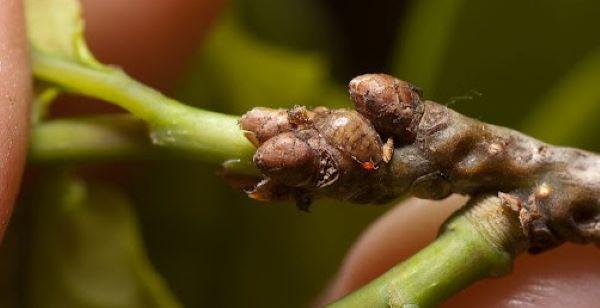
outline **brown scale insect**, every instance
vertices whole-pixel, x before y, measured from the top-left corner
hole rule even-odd
[[[305,185],[311,182],[318,170],[320,157],[319,153],[314,149],[304,140],[296,136],[295,132],[286,132],[269,139],[259,147],[254,156],[253,160],[257,167],[270,177],[292,187],[297,187]]]
[[[275,109],[260,107],[255,107],[240,118],[239,123],[240,127],[244,132],[245,137],[254,145],[258,147],[267,140],[281,133],[292,130],[292,126],[288,119],[288,111],[285,109]]]
[[[360,164],[367,170],[375,170],[383,158],[383,145],[379,136],[371,124],[361,115],[355,111],[343,109],[339,109],[316,115],[313,120],[314,126],[325,139],[331,144]]]
[[[380,161],[389,162],[393,153],[393,140],[390,139],[383,145],[379,135],[369,121],[363,116],[354,110],[340,109],[331,111],[325,108],[319,108],[311,111],[304,107],[300,106],[296,106],[288,112],[290,123],[305,128],[310,127],[316,129],[325,140],[356,161],[366,170],[376,170]]]
[[[422,112],[422,105],[421,101],[422,91],[417,87],[409,83],[385,74],[367,74],[354,77],[349,84],[349,93],[351,98],[355,105],[356,110],[370,120],[378,132],[386,136],[394,137],[402,143],[409,143],[413,141],[416,133],[416,127],[419,120],[419,116]]]
[[[393,152],[393,139],[388,139],[385,145],[369,120],[354,110],[341,109],[332,110],[322,107],[310,110],[302,106],[297,106],[289,110],[261,108],[254,108],[240,119],[240,127],[246,132],[246,136],[258,147],[253,159],[256,165],[266,177],[252,188],[244,190],[253,198],[260,200],[269,200],[293,197],[306,208],[306,203],[310,196],[306,191],[325,188],[337,182],[346,171],[351,170],[350,166],[358,164],[360,170],[371,172],[377,170],[382,161],[387,162],[391,159]],[[283,190],[282,185],[289,188]]]

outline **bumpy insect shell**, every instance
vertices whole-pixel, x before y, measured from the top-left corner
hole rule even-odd
[[[300,138],[293,132],[284,132],[269,139],[258,148],[254,156],[253,160],[257,167],[266,175],[270,178],[289,186],[296,187],[302,186],[311,182],[317,172],[319,165],[319,155],[306,141]]]
[[[283,132],[291,131],[292,127],[288,120],[288,111],[285,109],[275,109],[260,107],[255,107],[240,118],[239,122],[240,128],[245,131],[245,137],[257,147],[271,138]]]
[[[326,140],[329,144],[360,163],[370,162],[376,165],[380,163],[382,159],[382,143],[379,135],[368,120],[356,111],[344,109],[338,109],[317,115],[314,120],[315,127]]]
[[[247,132],[246,136],[259,147],[254,157],[254,163],[266,176],[288,186],[295,187],[326,186],[336,181],[340,173],[340,167],[347,171],[359,166],[369,171],[375,170],[382,159],[382,143],[378,134],[368,120],[356,111],[347,109],[310,111],[302,107],[297,107],[287,112],[282,109],[255,108],[242,117],[240,121],[241,128]]]
[[[355,104],[356,110],[368,118],[376,128],[379,133],[388,136],[394,136],[398,141],[411,142],[414,137],[414,130],[418,121],[419,110],[423,107],[420,98],[421,93],[420,89],[406,82],[385,74],[366,74],[353,78],[349,84],[349,91],[351,98]]]

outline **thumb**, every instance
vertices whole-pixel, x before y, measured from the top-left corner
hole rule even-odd
[[[31,75],[28,61],[29,51],[28,53],[22,0],[6,0],[0,2],[0,18],[2,25],[0,29],[0,239],[4,237],[4,232],[8,223],[14,202],[19,189],[21,178],[26,156],[26,148],[28,140],[29,107],[31,91]]]

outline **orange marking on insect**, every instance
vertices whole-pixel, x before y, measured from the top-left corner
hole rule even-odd
[[[259,201],[269,201],[269,198],[263,194],[262,194],[258,192],[249,192],[248,195],[249,198]]]
[[[374,163],[370,161],[366,162],[362,162],[361,165],[362,168],[368,171],[371,171],[376,169],[376,167]]]

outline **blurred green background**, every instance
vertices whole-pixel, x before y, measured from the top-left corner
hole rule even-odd
[[[232,0],[219,18],[172,95],[185,102],[207,109],[240,114],[254,106],[290,107],[296,104],[336,106],[348,106],[345,84],[355,75],[370,72],[386,72],[422,87],[426,98],[447,104],[465,114],[489,122],[517,128],[546,141],[600,151],[600,19],[600,2],[579,0],[529,1],[423,0],[419,1],[267,0]],[[144,307],[169,305],[172,297],[187,307],[307,307],[335,273],[347,249],[366,226],[389,208],[385,206],[359,206],[319,200],[308,214],[297,211],[293,204],[266,204],[253,201],[232,189],[215,175],[215,166],[185,162],[135,163],[124,179],[113,182],[122,192],[112,192],[113,188],[92,189],[90,184],[61,182],[63,176],[50,179],[54,186],[23,194],[32,211],[19,210],[0,255],[2,273],[2,307],[19,306],[44,307]],[[95,209],[99,203],[123,206],[113,219],[76,211]],[[56,215],[39,216],[50,205],[62,210]],[[98,230],[114,230],[99,236]]]

